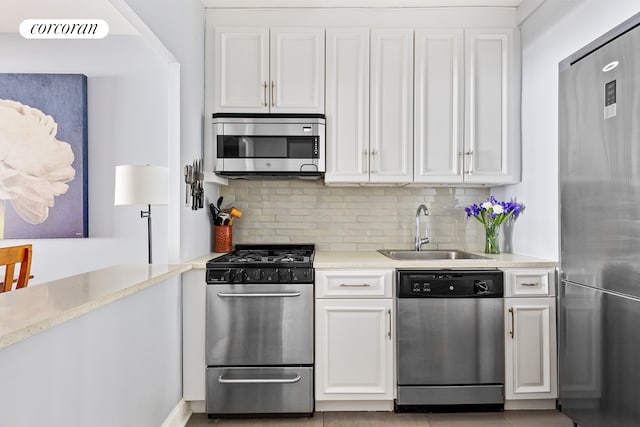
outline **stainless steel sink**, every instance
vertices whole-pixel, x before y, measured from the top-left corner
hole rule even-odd
[[[487,257],[471,253],[458,250],[424,250],[420,251],[410,250],[377,250],[382,254],[394,260],[445,260],[468,259],[488,259]]]

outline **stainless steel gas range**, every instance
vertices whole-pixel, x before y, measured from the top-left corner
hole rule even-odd
[[[310,415],[314,410],[313,387],[313,326],[314,294],[313,245],[237,245],[232,253],[207,261],[206,275],[207,289],[206,351],[207,377],[206,410],[210,417],[223,416],[245,416],[271,414]]]

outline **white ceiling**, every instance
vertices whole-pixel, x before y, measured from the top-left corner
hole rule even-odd
[[[138,34],[135,29],[114,7],[108,0],[1,0],[2,4],[0,15],[0,32],[9,33],[18,33],[20,23],[25,19],[43,19],[47,18],[74,19],[103,19],[109,24],[109,34]]]

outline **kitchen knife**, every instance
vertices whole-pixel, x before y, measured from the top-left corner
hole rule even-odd
[[[184,179],[186,184],[185,197],[185,205],[189,207],[189,201],[191,189],[191,177],[192,175],[191,170],[191,166],[189,165],[185,165],[184,168]]]
[[[196,211],[197,207],[197,180],[196,182],[197,166],[195,159],[192,164],[192,172],[191,187],[192,199],[191,204],[192,202],[191,209]]]

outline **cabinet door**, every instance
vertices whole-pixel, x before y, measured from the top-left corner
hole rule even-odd
[[[399,183],[412,182],[413,176],[413,31],[409,29],[373,29],[371,33],[371,53],[370,76],[371,80],[370,153],[371,158],[370,181],[381,183]]]
[[[505,396],[507,400],[526,399],[551,399],[557,397],[556,321],[556,304],[554,298],[506,298],[505,303],[505,326],[506,330],[505,361],[506,372],[505,379]]]
[[[520,160],[514,154],[519,152],[519,136],[515,129],[518,124],[517,120],[519,91],[514,82],[514,66],[513,29],[502,30],[470,29],[465,34],[466,101],[464,170],[466,183],[496,183],[517,182],[520,178],[514,172],[519,169]]]
[[[464,139],[463,127],[464,115],[464,83],[463,52],[464,35],[462,29],[449,30],[415,30],[415,90],[414,129],[415,135],[414,146],[414,182],[457,183],[463,180],[462,160]]]
[[[369,148],[369,29],[358,29],[341,28],[337,29],[327,29],[326,40],[326,101],[327,135],[326,139],[327,161],[325,179],[325,183],[340,182],[355,182],[360,183],[368,181]]]
[[[316,400],[393,400],[393,355],[391,315],[392,299],[316,299],[316,329],[315,392]]]
[[[214,112],[269,112],[269,94],[267,85],[269,81],[269,28],[238,28],[216,28],[215,32],[214,99]]]
[[[318,28],[272,28],[271,33],[270,76],[271,112],[286,113],[324,113],[324,29]]]

